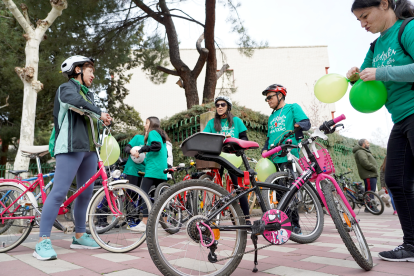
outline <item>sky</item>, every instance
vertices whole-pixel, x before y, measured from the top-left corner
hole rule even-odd
[[[345,76],[347,71],[352,67],[361,65],[372,41],[377,38],[379,34],[372,34],[365,31],[350,10],[353,0],[315,0],[311,1],[307,0],[284,1],[276,0],[242,0],[238,12],[250,36],[257,41],[267,41],[269,47],[288,46],[298,46],[327,45],[330,65],[329,73],[337,73]],[[349,102],[349,88],[347,94],[336,103],[336,115],[345,114],[347,118],[345,122],[346,131],[342,134],[358,139],[364,138],[384,144],[393,125],[390,114],[386,111],[385,107],[375,113],[363,114],[353,109]],[[231,32],[231,26],[226,20],[230,11],[221,4],[217,2],[216,21],[216,40],[220,47],[237,47],[237,35]],[[202,31],[201,27],[193,23],[178,19],[174,19],[182,48],[195,48],[195,43]],[[205,0],[187,0],[179,7],[201,23],[205,21]],[[274,64],[277,66],[277,59]],[[258,87],[259,91],[263,87]]]

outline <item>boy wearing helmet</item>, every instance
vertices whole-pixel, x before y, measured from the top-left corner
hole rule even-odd
[[[222,134],[227,137],[231,137],[249,141],[246,133],[247,129],[243,122],[240,118],[236,117],[231,113],[232,103],[231,99],[225,96],[220,96],[215,99],[216,113],[215,118],[211,119],[207,124],[203,132],[216,133]],[[247,198],[245,195],[240,198],[240,205],[243,211],[247,224],[251,224],[250,218],[248,217],[249,213],[249,207]],[[233,183],[233,185],[237,185],[238,181],[238,177],[233,174],[229,173],[231,179]],[[223,166],[219,172],[221,177],[222,177],[224,170]]]
[[[267,97],[265,100],[273,111],[268,120],[268,130],[267,139],[261,152],[266,152],[273,145],[282,144],[286,139],[283,140],[283,136],[290,131],[299,128],[305,131],[310,129],[311,125],[308,118],[299,105],[295,103],[291,104],[285,104],[285,98],[287,94],[287,90],[283,85],[277,84],[273,84],[266,88],[261,94]],[[288,163],[287,156],[274,156],[271,159],[275,164],[279,171],[282,171],[286,169],[292,169],[292,164]],[[293,211],[291,216],[293,228],[293,232],[297,234],[301,233],[299,222],[299,216],[297,211]],[[299,149],[292,149],[291,153],[297,157],[299,157]],[[292,140],[292,144],[297,145],[298,141],[295,136],[287,138]]]
[[[59,87],[55,96],[53,112],[55,133],[53,150],[56,160],[56,165],[54,186],[43,206],[40,226],[39,241],[36,245],[33,256],[39,260],[47,260],[56,259],[57,255],[52,247],[50,239],[51,229],[74,178],[76,176],[78,188],[88,181],[97,171],[98,159],[92,137],[92,127],[83,116],[69,109],[70,106],[81,108],[91,111],[107,125],[111,123],[111,118],[108,113],[101,112],[100,108],[95,105],[93,93],[88,90],[94,78],[94,60],[81,56],[74,56],[62,62],[62,72],[69,80]],[[93,184],[86,189],[74,200],[75,224],[76,234],[70,247],[78,249],[99,249],[99,245],[87,234],[85,225],[87,208],[93,192]],[[97,128],[97,120],[94,120],[94,127]]]

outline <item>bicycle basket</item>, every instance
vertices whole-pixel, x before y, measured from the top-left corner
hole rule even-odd
[[[331,157],[327,149],[323,148],[320,144],[316,143],[320,148],[317,152],[319,156],[319,159],[315,154],[315,156],[320,167],[325,174],[331,174],[335,173],[335,168]],[[308,169],[310,165],[309,164],[306,159],[306,157],[303,157],[299,159],[299,164],[303,171],[304,170]],[[318,173],[314,172],[311,177],[310,181],[313,182],[317,179],[317,174]]]
[[[223,142],[225,137],[224,135],[218,134],[198,132],[184,140],[180,146],[184,156],[188,156],[193,157],[200,152],[216,155],[220,155],[223,146]]]

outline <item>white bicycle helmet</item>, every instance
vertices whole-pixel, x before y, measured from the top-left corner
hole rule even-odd
[[[76,55],[67,59],[62,63],[61,68],[62,74],[68,78],[69,78],[70,75],[72,75],[76,67],[82,65],[87,62],[94,63],[94,61],[92,58],[88,58],[83,56],[77,55]]]
[[[232,107],[232,102],[230,98],[226,96],[219,96],[215,99],[214,103],[216,104],[219,100],[223,100],[223,101],[227,102],[228,106],[229,106],[228,110],[230,111]]]
[[[146,156],[146,153],[140,153],[139,157],[138,158],[131,155],[131,159],[132,159],[134,163],[139,164],[141,164],[144,160]],[[141,147],[137,146],[136,146],[131,149],[133,149],[137,150],[137,151],[141,149]]]

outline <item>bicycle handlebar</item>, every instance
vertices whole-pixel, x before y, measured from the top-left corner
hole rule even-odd
[[[263,153],[262,152],[262,157],[265,158],[266,158],[282,150],[282,146],[279,146],[275,147],[275,148]]]

